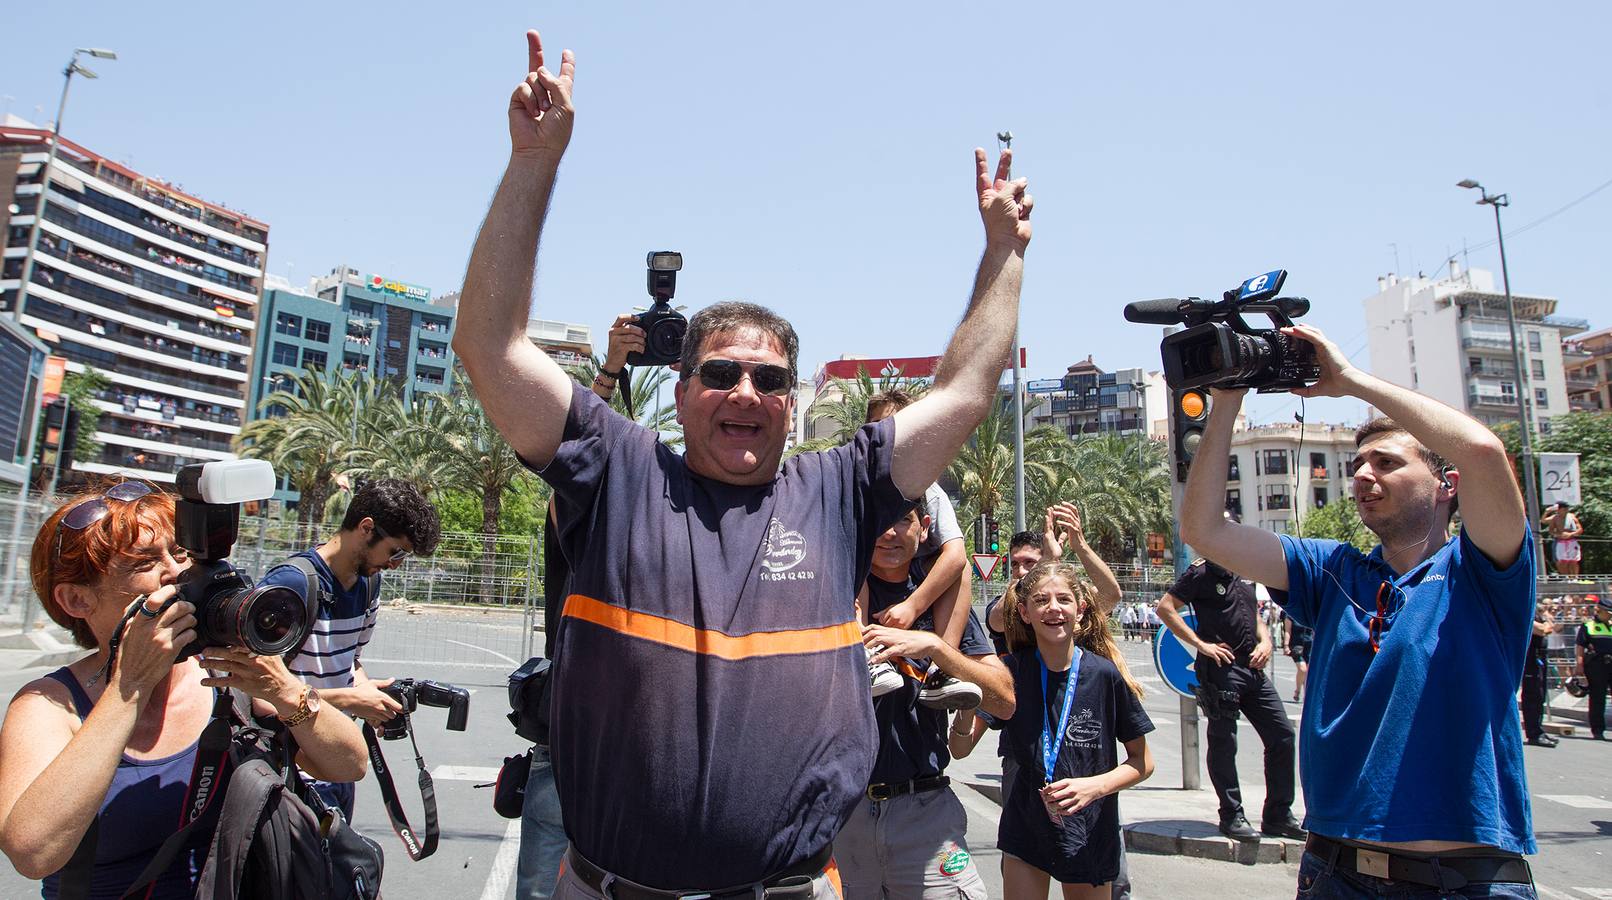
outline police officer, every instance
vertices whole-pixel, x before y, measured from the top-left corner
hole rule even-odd
[[[1612,682],[1612,594],[1598,598],[1591,617],[1580,626],[1575,643],[1576,654],[1575,675],[1588,681],[1589,696],[1588,717],[1592,737],[1597,740],[1609,740],[1606,730],[1605,712],[1609,686]]]
[[[1559,742],[1543,730],[1543,716],[1548,668],[1546,659],[1548,636],[1556,631],[1555,616],[1541,603],[1536,609],[1530,645],[1523,672],[1521,699],[1524,732],[1527,744],[1548,748],[1555,748]]]
[[[1237,840],[1259,840],[1261,834],[1298,839],[1307,835],[1290,811],[1295,797],[1295,732],[1267,670],[1274,646],[1268,629],[1258,614],[1258,586],[1201,557],[1193,563],[1155,607],[1160,620],[1188,647],[1197,650],[1196,670],[1207,709],[1207,769],[1220,801],[1220,833]],[[1244,813],[1236,768],[1237,713],[1245,714],[1265,745],[1266,794],[1260,831],[1253,829]],[[1187,625],[1179,612],[1185,604],[1192,604],[1196,615],[1196,629]]]

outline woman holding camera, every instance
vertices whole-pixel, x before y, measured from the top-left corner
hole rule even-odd
[[[49,615],[92,654],[25,686],[12,701],[0,732],[0,848],[23,876],[44,879],[43,896],[57,897],[61,873],[90,827],[99,818],[89,896],[121,897],[177,826],[197,755],[199,736],[211,717],[217,688],[233,688],[253,698],[253,714],[262,721],[277,716],[300,746],[299,764],[319,777],[350,782],[364,776],[367,757],[360,731],[348,717],[319,709],[318,696],[294,678],[278,657],[259,657],[241,648],[208,648],[201,657],[174,662],[180,651],[196,637],[195,609],[183,600],[168,605],[189,562],[187,552],[174,543],[174,499],[143,481],[124,481],[74,498],[47,518],[35,539],[31,559],[32,585]],[[200,830],[155,883],[151,898],[192,898],[211,835]],[[138,605],[144,609],[129,618],[113,658],[108,650],[125,614]]]

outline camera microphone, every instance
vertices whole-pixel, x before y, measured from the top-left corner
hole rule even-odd
[[[1129,322],[1165,325],[1179,324],[1185,321],[1181,311],[1184,301],[1172,298],[1127,303],[1124,309],[1124,318]]]

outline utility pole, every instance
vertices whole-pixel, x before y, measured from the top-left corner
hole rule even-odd
[[[1014,423],[1014,470],[1015,484],[1014,533],[1026,530],[1024,459],[1023,399],[1021,387],[1021,377],[1019,331],[1016,326],[1012,350],[1012,395],[1011,406]],[[1001,150],[1010,149],[1013,136],[1010,131],[1004,130],[997,135]]]
[[[1543,574],[1545,570],[1543,538],[1539,531],[1540,513],[1537,485],[1537,474],[1532,447],[1532,424],[1528,409],[1531,381],[1517,327],[1513,299],[1510,287],[1500,209],[1509,205],[1508,194],[1491,195],[1476,180],[1464,179],[1456,185],[1461,188],[1479,190],[1481,197],[1477,204],[1493,206],[1502,272],[1508,326],[1514,364],[1517,371],[1517,389],[1515,396],[1519,426],[1522,477],[1529,521],[1532,533],[1536,572]]]

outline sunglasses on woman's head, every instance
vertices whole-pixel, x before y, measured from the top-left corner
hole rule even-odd
[[[143,481],[131,480],[117,483],[98,496],[80,502],[67,511],[58,521],[52,561],[59,559],[64,535],[63,527],[80,531],[100,521],[111,513],[107,500],[130,502],[155,493],[155,488]]]
[[[699,377],[702,384],[709,389],[727,391],[736,388],[745,372],[745,364],[730,359],[708,359],[692,369],[687,375]],[[755,364],[749,374],[753,388],[759,393],[774,396],[787,395],[794,385],[794,379],[790,370],[782,366],[767,364]]]

